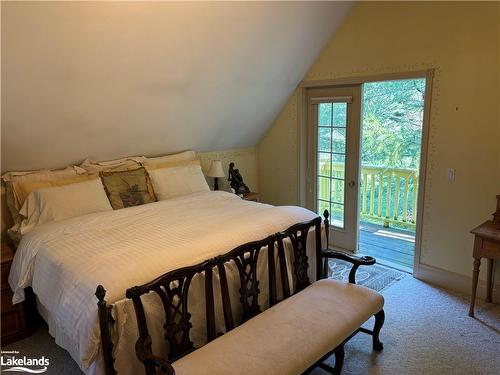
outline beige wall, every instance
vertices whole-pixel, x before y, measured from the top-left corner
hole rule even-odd
[[[257,166],[257,158],[256,151],[254,147],[237,149],[211,152],[199,153],[198,156],[200,158],[203,170],[207,171],[211,164],[211,160],[221,160],[226,177],[224,178],[219,178],[219,190],[228,190],[230,187],[227,178],[227,173],[230,161],[235,163],[235,168],[238,168],[246,184],[252,191],[259,192],[259,186]],[[213,188],[213,178],[206,178],[209,182],[210,187]]]
[[[292,91],[321,51],[350,8],[348,2],[245,2],[71,1],[1,1],[1,55],[2,81],[1,148],[2,171],[62,167],[86,157],[102,160],[143,153],[156,154],[192,149],[206,151],[255,146]]]
[[[421,263],[470,277],[472,236],[467,232],[476,225],[489,218],[495,207],[495,195],[500,193],[500,3],[425,3],[391,2],[384,3],[364,2],[355,6],[343,25],[333,37],[324,51],[305,76],[305,80],[332,79],[386,73],[435,69],[431,112],[429,150],[425,192]],[[258,146],[260,188],[265,201],[281,204],[294,204],[298,203],[297,165],[297,92],[290,99]],[[447,181],[447,168],[456,168],[456,182]]]
[[[261,197],[263,201],[276,205],[294,205],[298,204],[298,186],[297,182],[298,174],[297,165],[298,153],[297,116],[297,93],[294,93],[288,101],[266,134],[257,146],[259,179],[261,180],[260,187]]]

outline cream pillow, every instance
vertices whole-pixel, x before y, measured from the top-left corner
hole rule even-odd
[[[196,159],[196,153],[193,151],[187,151],[183,152],[154,158],[149,158],[145,157],[142,164],[146,167],[153,167],[158,164],[173,163],[194,160]]]
[[[60,170],[47,170],[25,171],[18,171],[8,172],[1,176],[5,182],[6,194],[6,202],[12,217],[15,224],[19,224],[23,218],[19,214],[19,210],[24,202],[24,198],[20,203],[15,185],[24,183],[57,181],[79,177],[78,176],[85,173],[85,170],[76,166],[71,166]]]
[[[118,159],[106,161],[99,162],[95,162],[88,159],[85,160],[78,166],[84,169],[88,173],[111,172],[133,170],[139,168],[143,161],[144,157],[140,156],[135,156],[133,157],[129,157]]]
[[[34,227],[42,224],[71,218],[97,212],[110,211],[112,208],[106,195],[104,188],[100,179],[94,179],[88,181],[76,183],[59,187],[54,187],[36,190],[29,194],[19,213],[25,218],[21,223],[20,230],[22,235]]]
[[[202,171],[200,165],[192,164],[156,169],[148,171],[158,200],[163,200],[192,193],[210,190]]]
[[[14,204],[18,212],[20,210],[29,194],[33,191],[47,188],[63,186],[67,185],[86,181],[99,178],[97,175],[84,174],[86,175],[80,175],[65,179],[59,179],[46,181],[16,180],[10,182],[14,198]]]
[[[77,166],[69,166],[64,169],[54,170],[44,170],[22,171],[15,171],[7,172],[2,175],[2,179],[7,182],[8,181],[20,180],[27,181],[45,181],[66,178],[74,176],[85,173],[85,170]]]
[[[192,165],[196,165],[200,166],[201,164],[200,160],[188,160],[184,161],[167,161],[154,163],[150,163],[147,165],[145,167],[148,172],[153,170],[155,169],[175,167],[180,166]]]

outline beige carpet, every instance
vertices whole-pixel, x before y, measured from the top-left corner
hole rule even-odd
[[[411,277],[406,277],[382,292],[386,300],[385,304],[386,320],[381,332],[381,340],[384,344],[384,350],[379,353],[371,351],[371,337],[360,333],[347,343],[343,374],[398,375],[443,375],[447,374],[460,375],[493,375],[500,374],[500,305],[477,302],[476,319],[467,316],[469,300],[466,296],[446,291],[432,286]],[[322,375],[327,373],[317,368],[313,375]]]
[[[382,330],[381,338],[384,343],[384,351],[378,354],[371,351],[371,337],[360,333],[346,345],[346,355],[343,374],[405,375],[418,374],[432,375],[459,374],[473,375],[478,374],[491,375],[500,374],[500,305],[479,303],[477,311],[477,319],[467,317],[468,301],[467,297],[444,291],[407,276],[381,292],[386,298],[386,322]],[[81,374],[67,353],[55,345],[45,328],[40,328],[34,336],[5,347],[1,350],[19,350],[21,355],[34,356],[44,355],[50,358],[50,365],[46,374],[52,375]],[[313,373],[317,375],[326,374],[317,368]]]

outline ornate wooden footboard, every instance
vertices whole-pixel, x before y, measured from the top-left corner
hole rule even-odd
[[[308,257],[306,253],[308,237],[314,228],[314,235],[317,275],[318,279],[325,277],[327,264],[322,261],[328,258],[339,258],[349,261],[354,265],[349,278],[350,282],[354,282],[357,266],[375,264],[375,259],[369,257],[359,258],[330,250],[322,250],[321,241],[321,218],[318,217],[310,221],[296,224],[282,232],[276,233],[262,240],[244,244],[227,253],[194,265],[171,271],[146,284],[128,289],[125,296],[133,300],[139,331],[139,338],[136,345],[136,354],[145,367],[146,374],[176,374],[170,363],[195,350],[190,337],[191,317],[188,307],[188,294],[190,283],[195,275],[204,273],[205,295],[206,338],[208,343],[235,327],[232,311],[225,265],[231,262],[236,264],[239,276],[239,291],[241,307],[240,319],[242,323],[260,313],[261,309],[258,298],[261,288],[260,282],[257,278],[257,260],[262,249],[267,249],[267,270],[270,307],[307,287],[310,283],[308,276]],[[161,299],[166,317],[165,336],[169,349],[168,358],[160,358],[154,355],[151,348],[152,344],[141,297],[151,292],[156,293]],[[112,345],[110,330],[112,324],[111,307],[105,300],[105,289],[99,285],[95,294],[99,300],[98,306],[102,345],[106,375],[116,374],[113,364]],[[217,332],[216,326],[213,277],[214,271],[218,273],[224,321],[224,332]],[[285,251],[287,243],[291,244],[293,257],[292,272],[293,286],[289,285],[289,274]],[[383,322],[383,317],[376,319],[380,326],[377,332],[362,330],[374,335],[378,344],[378,332]],[[329,229],[328,211],[324,212],[324,224],[327,234]],[[339,359],[343,354],[343,343],[341,348],[336,348],[333,352]],[[279,281],[281,293],[277,293]]]

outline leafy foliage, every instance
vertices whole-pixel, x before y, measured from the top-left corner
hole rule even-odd
[[[362,165],[381,166],[388,168],[409,168],[414,169],[418,168],[420,159],[420,151],[424,105],[425,79],[411,79],[407,80],[389,81],[368,83],[364,85],[362,123]]]
[[[408,80],[387,81],[367,83],[364,85],[362,123],[362,153],[361,158],[363,166],[374,166],[390,168],[405,168],[414,169],[418,168],[419,163],[424,103],[425,79],[412,79]],[[337,127],[345,126],[345,103],[321,103],[319,109],[319,116],[318,121],[319,129],[318,150],[328,152],[344,152],[345,142],[345,130]],[[326,128],[334,125],[334,129]]]

